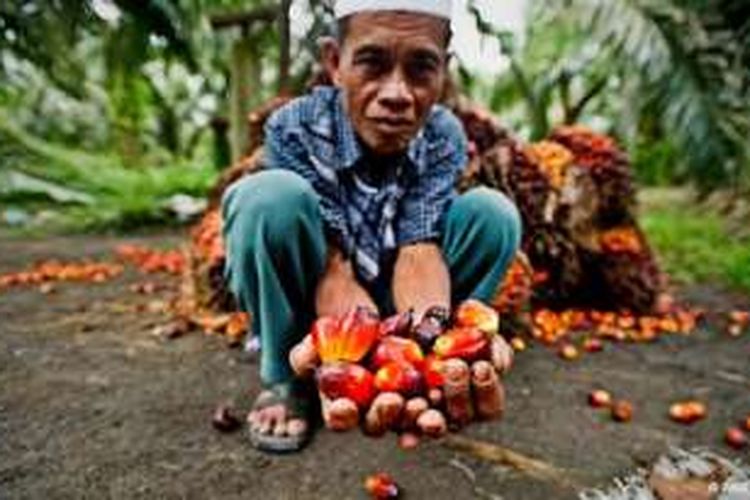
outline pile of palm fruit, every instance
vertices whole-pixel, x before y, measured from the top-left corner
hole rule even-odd
[[[657,323],[664,318],[677,321],[680,328],[656,329],[657,333],[687,330],[685,326],[695,322],[677,316],[684,313],[664,300],[665,281],[635,217],[635,190],[627,157],[612,138],[577,125],[556,128],[545,141],[526,144],[513,137],[486,111],[452,94],[444,100],[462,121],[469,140],[470,161],[457,187],[461,192],[476,186],[488,186],[499,190],[511,198],[518,207],[524,226],[523,246],[492,303],[503,315],[504,335],[533,334],[537,329],[534,311],[544,310],[557,315],[574,312],[609,311],[625,318],[646,316]],[[249,116],[252,149],[245,158],[225,171],[213,193],[208,210],[200,222],[193,228],[190,248],[192,264],[187,271],[196,284],[197,307],[203,310],[232,310],[232,300],[223,278],[224,252],[221,236],[220,198],[225,189],[236,180],[261,168],[262,127],[268,117],[288,100],[279,97]],[[624,338],[639,337],[626,328]]]

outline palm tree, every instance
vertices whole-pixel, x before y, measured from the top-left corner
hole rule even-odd
[[[579,118],[599,92],[608,88],[604,101],[623,100],[622,113],[612,113],[612,103],[603,103],[614,116],[618,130],[643,131],[644,124],[673,143],[688,176],[706,190],[728,183],[735,183],[750,172],[750,147],[747,140],[750,135],[750,2],[738,0],[534,0],[527,45],[563,33],[563,39],[554,41],[554,60],[548,62],[548,68],[534,66],[533,54],[505,51],[511,58],[511,79],[530,109],[534,133],[531,137],[538,137],[545,127],[544,119],[553,105],[563,109],[563,122]],[[587,71],[588,86],[571,100],[569,84],[570,78]],[[508,78],[497,86],[498,95],[508,95]],[[581,54],[592,54],[596,56],[587,60]],[[480,26],[483,32],[499,36]],[[552,98],[556,88],[559,98]]]

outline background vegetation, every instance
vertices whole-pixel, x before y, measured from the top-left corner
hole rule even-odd
[[[226,126],[237,116],[281,92],[296,92],[313,71],[317,38],[332,20],[323,0],[6,0],[0,4],[0,224],[27,228],[124,229],[173,220],[168,207],[177,193],[198,201],[237,152],[237,137],[243,130]],[[493,27],[473,0],[465,2],[486,42],[497,44],[505,59],[492,62],[508,69],[494,80],[474,73],[457,60],[454,71],[463,91],[495,112],[513,131],[530,140],[542,137],[556,124],[580,122],[617,137],[630,152],[640,184],[694,193],[680,205],[648,204],[643,223],[671,270],[686,280],[720,275],[734,284],[750,288],[750,244],[731,226],[749,218],[750,158],[750,2],[743,0],[529,0],[525,26],[520,35]],[[303,16],[304,33],[289,34],[291,16]]]

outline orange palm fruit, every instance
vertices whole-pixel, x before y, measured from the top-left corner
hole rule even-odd
[[[677,402],[670,406],[669,413],[670,418],[676,422],[688,425],[704,418],[707,414],[706,406],[703,403],[696,401]]]
[[[424,388],[424,379],[421,373],[411,365],[404,363],[394,362],[390,362],[381,367],[375,374],[374,384],[376,389],[381,392],[396,392],[408,397],[416,396],[422,393]]]
[[[618,422],[627,422],[631,420],[633,416],[634,411],[633,406],[630,402],[624,400],[620,400],[613,403],[611,407],[611,414],[613,419]]]
[[[488,357],[489,340],[487,336],[481,329],[472,327],[463,327],[461,328],[454,328],[437,338],[434,345],[433,350],[436,356],[443,359],[452,358],[458,358],[470,361]]]
[[[382,338],[375,348],[372,357],[373,368],[378,369],[390,362],[405,363],[420,368],[424,362],[424,356],[418,344],[413,340],[401,337],[391,336],[387,336]]]
[[[365,368],[354,363],[336,362],[322,365],[317,369],[316,378],[319,390],[330,400],[345,398],[353,401],[360,407],[367,407],[375,396],[374,376]]]
[[[366,478],[364,483],[365,489],[371,496],[373,498],[379,500],[389,499],[398,497],[399,493],[398,487],[392,477],[386,473],[377,473]]]
[[[311,331],[313,342],[322,362],[327,363],[339,361],[351,362],[355,363],[360,361],[369,351],[379,336],[379,322],[376,315],[366,308],[361,307],[353,310],[340,319],[329,317],[320,318],[314,323]]]
[[[460,304],[455,313],[455,325],[461,327],[473,327],[478,329],[487,334],[496,334],[499,329],[499,314],[492,308],[477,300],[469,299]]]
[[[610,407],[612,403],[612,397],[610,393],[604,390],[595,390],[589,393],[588,399],[589,405],[595,408],[599,408]]]

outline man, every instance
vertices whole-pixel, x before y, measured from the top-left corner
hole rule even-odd
[[[436,104],[445,83],[450,36],[451,0],[338,0],[335,11],[339,29],[338,39],[327,41],[323,48],[323,64],[336,86],[320,87],[280,109],[267,121],[264,157],[266,169],[235,184],[224,196],[223,210],[228,257],[227,273],[230,285],[241,306],[252,313],[254,333],[261,339],[260,373],[264,388],[248,418],[254,445],[267,450],[299,449],[309,434],[307,403],[313,395],[296,382],[287,355],[305,335],[316,316],[340,315],[357,306],[367,306],[384,315],[413,309],[417,322],[432,307],[445,310],[469,297],[490,301],[520,243],[520,219],[514,206],[499,192],[477,188],[457,198],[453,185],[467,161],[467,141],[459,120],[447,109]],[[327,423],[353,419],[329,412],[323,414]]]

